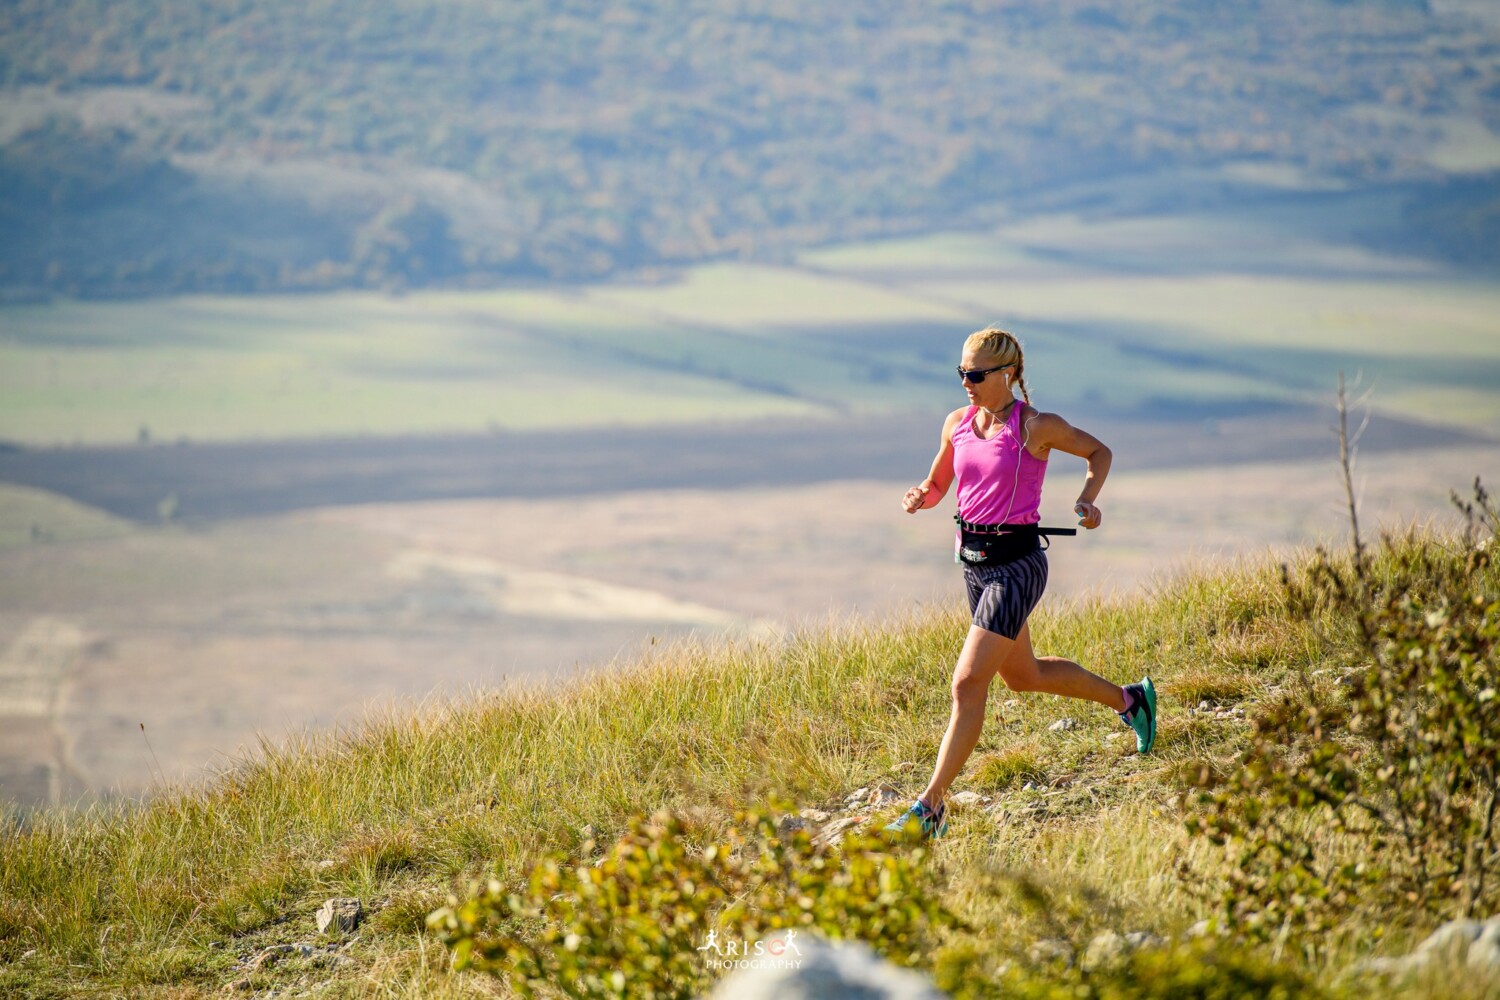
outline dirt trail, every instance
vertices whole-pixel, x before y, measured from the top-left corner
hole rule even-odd
[[[71,761],[69,739],[59,720],[69,678],[82,656],[87,638],[82,628],[63,618],[44,615],[33,617],[0,656],[0,788],[26,801],[60,804],[68,787],[87,784]]]
[[[657,622],[731,629],[743,623],[738,616],[694,602],[674,599],[656,591],[602,582],[578,576],[511,566],[483,557],[423,549],[406,549],[390,560],[385,569],[388,579],[417,582],[431,572],[457,578],[489,599],[498,612],[522,617],[559,619],[567,621],[622,621]]]

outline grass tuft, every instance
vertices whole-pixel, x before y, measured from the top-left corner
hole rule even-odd
[[[1021,786],[1027,782],[1046,782],[1048,778],[1046,763],[1041,751],[1031,744],[1018,744],[992,754],[987,754],[974,763],[967,781],[975,790],[988,791],[1002,791]]]

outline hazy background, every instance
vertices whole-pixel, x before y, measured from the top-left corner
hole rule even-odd
[[[1048,604],[1131,596],[1186,568],[1345,536],[1332,413],[1338,371],[1364,392],[1358,472],[1367,524],[1453,519],[1447,494],[1500,474],[1500,8],[1484,2],[957,2],[944,4],[323,2],[24,0],[0,10],[0,800],[20,807],[146,792],[161,781],[190,781],[287,732],[346,725],[399,700],[572,674],[683,636],[765,642],[836,615],[886,616],[962,598],[951,551],[952,505],[907,517],[898,496],[927,472],[944,412],[964,401],[952,370],[965,334],[996,321],[1022,337],[1033,400],[1095,433],[1115,449],[1100,531],[1055,542]],[[1085,466],[1059,454],[1049,470],[1044,519],[1065,525]],[[1138,676],[1141,664],[1091,664],[1111,677]]]

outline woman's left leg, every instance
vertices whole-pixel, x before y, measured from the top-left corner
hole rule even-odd
[[[1007,687],[1015,691],[1035,691],[1088,700],[1105,705],[1118,713],[1126,709],[1125,693],[1122,687],[1094,674],[1074,661],[1058,656],[1036,657],[1029,636],[1029,621],[1022,625],[1016,640],[998,670]]]

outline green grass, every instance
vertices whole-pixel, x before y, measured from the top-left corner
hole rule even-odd
[[[6,316],[10,337],[0,341],[0,437],[31,443],[136,441],[144,426],[154,440],[213,440],[569,426],[677,423],[713,414],[725,419],[802,415],[823,410],[823,405],[791,393],[762,391],[718,378],[718,366],[734,366],[737,358],[720,349],[717,367],[698,373],[667,348],[668,363],[654,361],[626,326],[603,327],[586,314],[575,317],[561,300],[540,328],[525,313],[513,320],[505,302],[457,295],[407,300],[367,295],[334,295],[290,300],[225,298],[16,308]],[[691,333],[678,330],[677,341],[689,342]]]
[[[950,674],[967,622],[945,609],[897,620],[857,621],[775,642],[662,646],[630,667],[545,688],[519,689],[393,712],[352,733],[268,745],[198,791],[169,791],[136,807],[36,813],[0,841],[0,993],[38,996],[207,996],[244,977],[257,988],[306,989],[309,996],[477,996],[494,987],[480,978],[448,975],[446,954],[422,930],[422,915],[484,873],[513,879],[536,851],[579,844],[589,823],[607,840],[633,813],[676,807],[710,831],[729,823],[735,807],[774,792],[807,807],[837,809],[856,787],[890,780],[912,796],[925,784],[947,718]],[[1079,934],[1109,928],[1179,935],[1206,911],[1173,866],[1180,857],[1213,867],[1203,844],[1188,840],[1175,808],[1184,765],[1228,761],[1246,739],[1245,723],[1187,715],[1196,700],[1251,704],[1294,672],[1317,669],[1323,658],[1309,626],[1284,612],[1277,567],[1263,563],[1185,579],[1126,603],[1049,607],[1032,620],[1037,649],[1067,655],[1120,682],[1150,670],[1161,693],[1162,727],[1154,755],[1139,757],[1110,711],[994,688],[984,736],[954,790],[992,795],[996,811],[957,808],[942,850],[950,901],[997,942],[1044,936],[1007,897],[985,892],[989,871],[1022,870],[1101,903],[1063,918]],[[270,944],[316,940],[312,913],[333,895],[358,895],[374,914],[337,970],[294,956],[251,973],[235,965]],[[1328,983],[1374,939],[1352,927],[1346,944],[1311,974]],[[1048,724],[1066,714],[1080,719],[1073,731],[1050,733]]]

